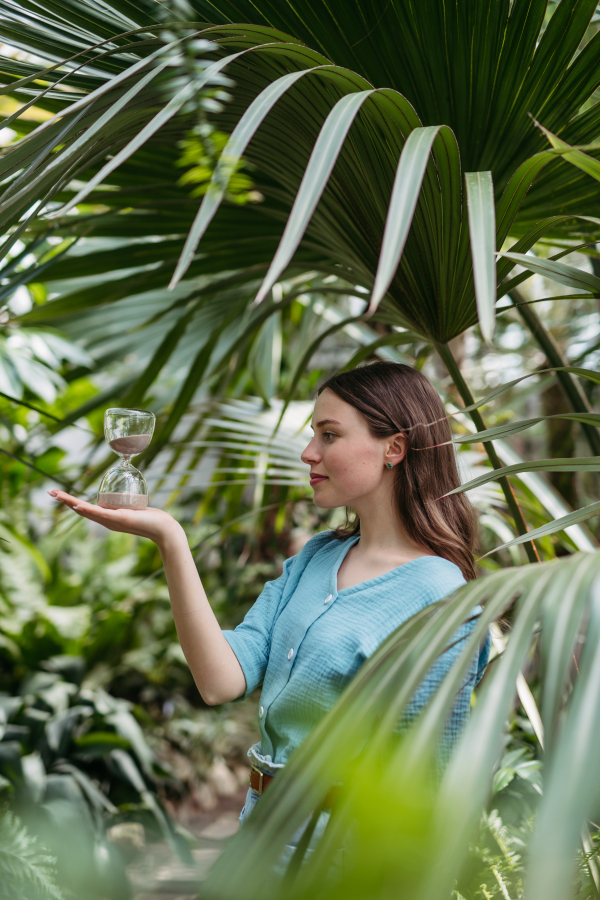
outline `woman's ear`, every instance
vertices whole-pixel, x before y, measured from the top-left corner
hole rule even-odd
[[[387,468],[393,468],[405,458],[408,447],[408,443],[406,435],[401,432],[387,439],[384,457],[384,463]]]

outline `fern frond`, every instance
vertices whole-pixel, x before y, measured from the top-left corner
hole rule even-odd
[[[18,817],[7,808],[0,812],[0,879],[3,900],[56,900],[63,900],[63,896],[55,881],[54,872],[54,858],[48,855],[39,844],[37,838],[31,835]]]

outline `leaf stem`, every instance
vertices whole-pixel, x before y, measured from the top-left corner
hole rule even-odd
[[[564,358],[558,345],[552,336],[544,326],[536,312],[525,302],[523,296],[514,288],[510,293],[510,297],[515,307],[541,349],[545,354],[551,367],[564,367],[570,365]],[[557,371],[556,375],[572,408],[576,412],[592,412],[591,408],[586,396],[576,379],[569,372]],[[600,455],[600,434],[595,426],[582,423],[582,428],[592,452],[596,456]]]
[[[436,348],[450,375],[465,405],[469,406],[474,403],[474,399],[468,386],[447,343],[435,343]],[[512,516],[519,535],[527,534],[528,530],[526,523],[511,486],[507,478],[502,476],[498,481],[503,491],[510,512]],[[484,445],[487,455],[494,469],[502,469],[502,464],[497,454],[492,441],[487,441]],[[539,562],[540,560],[535,544],[531,541],[523,544],[530,562]],[[484,430],[486,425],[478,409],[473,409],[469,414],[478,431]]]

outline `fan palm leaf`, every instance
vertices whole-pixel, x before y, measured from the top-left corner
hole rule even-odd
[[[495,273],[494,242],[500,246],[517,224],[519,210],[530,184],[554,156],[547,150],[520,161],[498,202],[496,238],[490,172],[467,176],[468,218],[463,200],[459,144],[448,126],[423,126],[410,103],[398,91],[373,87],[365,78],[328,60],[299,42],[265,26],[233,26],[205,29],[202,34],[218,45],[217,60],[202,73],[201,85],[226,70],[240,86],[221,118],[232,135],[186,240],[170,286],[183,276],[205,276],[228,265],[233,240],[215,244],[207,230],[223,196],[228,178],[244,150],[260,174],[258,183],[267,201],[257,213],[265,225],[275,224],[274,244],[289,204],[292,209],[274,256],[264,240],[249,247],[253,264],[240,272],[240,242],[236,243],[235,265],[249,296],[258,267],[271,261],[256,298],[262,300],[293,259],[297,265],[307,250],[313,267],[322,272],[336,270],[348,282],[372,289],[371,310],[382,301],[384,315],[392,311],[399,323],[442,345],[479,319],[486,337],[492,337],[497,281],[507,290],[506,276],[518,258],[505,257]],[[133,99],[144,100],[146,87],[157,80],[155,67],[138,77],[161,52],[160,47],[68,107],[70,117],[83,105],[93,119],[55,154],[50,165],[72,177],[68,162],[111,122],[117,123]],[[154,137],[160,147],[173,133],[163,127],[166,109],[176,115],[189,99],[189,82],[102,168],[61,207],[63,212],[82,199],[127,202],[120,190],[94,191],[105,176],[125,175],[126,155]],[[242,298],[232,308],[217,291],[212,296],[224,315],[194,354],[154,453],[166,442],[197,389],[211,370],[210,361],[224,329],[239,316]],[[192,292],[178,302],[181,312],[139,376],[127,389],[123,403],[139,403],[180,344],[205,306],[204,291]],[[578,3],[568,25],[569,41],[558,46],[557,25],[569,4],[560,6],[530,64],[540,74],[539,54],[546,53],[545,71],[560,82],[557,73],[571,58],[562,51],[584,35],[588,5]],[[113,298],[127,296],[132,287],[158,289],[165,284],[178,237],[138,249],[137,262],[162,249],[162,261],[117,282]],[[69,296],[34,312],[28,321],[51,319],[107,299],[104,284]],[[525,233],[512,249],[522,252],[566,220],[549,217]],[[13,193],[7,214],[30,202],[37,188],[48,181],[44,166],[38,176]],[[47,141],[52,128],[65,130],[60,122],[56,126],[46,123],[23,142]],[[526,528],[505,481],[506,499],[521,530]],[[530,100],[537,92],[528,72],[520,88]],[[105,138],[120,148],[124,137],[112,127]],[[112,105],[98,108],[109,88],[116,83]],[[508,35],[518,26],[516,12],[503,23]],[[19,166],[23,152],[19,145],[6,156]],[[294,145],[280,127],[280,121],[291,122]],[[598,433],[586,423],[595,452]],[[91,166],[85,156],[77,171],[84,174]],[[458,27],[478,28],[477,16]],[[138,109],[132,119],[134,130],[140,126]],[[124,94],[121,88],[134,77],[134,84]],[[237,210],[231,218],[239,226],[242,220]],[[255,327],[262,324],[263,315],[256,315]],[[530,136],[524,132],[524,154]]]
[[[368,14],[355,3],[326,7],[309,3],[300,8],[255,10],[253,4],[194,4],[198,17],[214,23],[231,21],[233,13],[254,25],[207,28],[202,33],[222,48],[208,73],[226,72],[237,84],[233,102],[222,112],[221,121],[234,135],[213,180],[222,185],[233,157],[244,147],[257,170],[257,183],[267,200],[255,217],[281,220],[302,183],[296,204],[306,210],[289,221],[271,276],[304,244],[321,255],[321,263],[340,266],[357,282],[371,288],[379,273],[375,305],[384,296],[412,327],[443,343],[477,321],[459,153],[463,168],[491,172],[497,200],[497,242],[500,246],[510,232],[524,235],[517,251],[527,250],[546,230],[582,228],[571,221],[549,220],[549,204],[533,216],[520,210],[533,179],[537,177],[526,203],[533,204],[543,168],[562,164],[547,151],[527,114],[540,115],[548,109],[549,124],[573,131],[581,116],[592,129],[591,111],[579,112],[600,82],[599,41],[594,38],[576,55],[596,5],[589,0],[559,4],[540,40],[546,3],[467,4],[459,14],[439,0],[414,9],[402,3],[373,5]],[[160,58],[161,46],[149,52],[148,43],[159,43],[150,4],[140,6],[132,23],[155,30],[115,39],[108,58],[113,70],[128,55],[115,51],[125,45],[130,56],[144,57],[118,72],[109,109],[98,106],[110,79],[69,106],[73,113],[83,103],[92,119],[54,158],[51,165],[69,175],[68,160],[91,143],[96,129],[111,146],[93,145],[95,157],[112,152],[115,140],[122,145],[127,134],[140,134],[140,110],[132,116],[119,84],[128,84],[138,71],[147,73],[128,90],[148,109],[157,95],[144,93],[143,79],[159,79],[150,63],[153,54]],[[379,254],[399,155],[400,188],[406,188],[409,161],[428,171],[413,218],[414,198],[394,206],[391,218],[400,231]],[[491,335],[494,303],[493,262],[489,237],[485,248],[475,247],[480,314],[486,334]],[[191,231],[176,277],[192,263],[197,242],[220,199],[209,190],[196,228]],[[413,129],[443,124],[454,131],[432,148],[425,145],[415,154],[404,144]],[[554,195],[552,213],[561,203],[566,213],[584,215],[592,205],[577,201],[571,174],[560,203]],[[97,24],[99,11],[85,4],[88,41],[106,36],[107,23]],[[20,198],[29,203],[40,185],[50,182],[42,172]],[[47,140],[58,122],[25,139],[25,145]],[[18,146],[7,154],[6,166],[22,164],[23,150]],[[23,45],[23,31],[13,23],[6,37]],[[55,33],[65,20],[54,11],[46,11]],[[404,50],[384,60],[390,39]],[[115,127],[122,109],[127,111],[127,132]],[[77,168],[82,174],[95,166],[84,155]],[[501,282],[512,264],[508,262],[497,273]],[[99,126],[101,108],[105,123],[115,120],[112,128]],[[14,6],[5,3],[3,10],[14,18]],[[489,211],[490,179],[483,206]],[[131,202],[132,198],[112,196],[109,201]],[[358,28],[360,50],[351,48]],[[312,148],[313,168],[304,172]],[[174,132],[163,128],[159,143]],[[362,99],[347,94],[371,90]],[[407,241],[397,273],[394,265]],[[263,282],[263,295],[274,277]],[[70,37],[71,51],[81,50]],[[120,8],[113,20],[124,21]],[[35,32],[35,15],[27,20]],[[429,86],[445,84],[444,92]],[[418,173],[412,188],[418,194]],[[107,69],[108,61],[93,64]]]
[[[600,80],[598,35],[579,50],[596,7],[592,0],[562,0],[544,30],[545,3],[469,3],[458,11],[441,0],[432,0],[415,11],[403,1],[365,10],[338,1],[329,7],[311,3],[302,6],[302,28],[295,7],[287,7],[287,35],[281,17],[244,3],[235,8],[250,24],[229,24],[231,7],[197,3],[194,11],[213,24],[176,34],[159,29],[151,7],[116,9],[112,39],[93,4],[83,4],[76,37],[69,33],[59,46],[78,62],[76,93],[68,90],[70,73],[50,91],[32,65],[4,89],[16,98],[37,89],[39,104],[56,115],[9,148],[0,164],[6,180],[0,217],[8,228],[37,200],[37,229],[49,218],[66,234],[84,226],[91,235],[120,218],[132,239],[142,243],[126,261],[139,264],[109,285],[89,285],[33,311],[23,322],[58,322],[93,305],[163,289],[185,276],[184,292],[165,306],[173,315],[166,334],[124,394],[128,404],[140,402],[210,304],[219,311],[181,373],[180,387],[154,453],[169,437],[201,383],[214,371],[214,353],[236,351],[278,306],[272,303],[245,320],[245,333],[228,343],[224,336],[252,295],[261,302],[290,265],[331,273],[371,293],[370,307],[436,344],[450,368],[446,343],[479,320],[485,338],[492,336],[496,297],[515,289],[529,273],[507,279],[513,267],[542,236],[599,228],[573,182],[591,185],[545,146],[528,113],[545,117],[558,134],[587,134],[596,127],[595,106],[585,109]],[[218,118],[231,136],[196,215],[193,200],[166,176],[176,161],[173,141],[189,127],[192,94],[223,85],[227,76],[237,87]],[[24,47],[23,20],[32,34],[28,47],[39,53],[64,27],[64,16],[52,7],[39,16],[33,3],[20,20],[15,4],[3,3],[9,38]],[[256,209],[218,209],[243,152],[256,169],[255,182],[266,201]],[[204,57],[194,78],[163,79],[164,71],[177,65],[189,34]],[[385,83],[372,36],[386,15],[386,28],[407,51],[385,61]],[[226,271],[241,287],[235,300],[205,286],[197,281]],[[562,217],[540,202],[546,189],[540,179],[549,166],[567,173],[567,182],[552,175],[553,205],[564,210]],[[582,277],[549,260],[545,268],[580,290]],[[85,200],[105,209],[74,221],[68,210]],[[350,36],[361,21],[361,65],[353,69]],[[88,273],[113,265],[109,254],[90,253]],[[585,400],[564,370],[560,376],[584,413]],[[495,253],[512,234],[518,239],[496,268]],[[501,482],[515,520],[526,528],[505,481]],[[600,446],[596,429],[586,422],[582,425],[596,454]],[[485,445],[495,466],[501,465],[490,443]],[[138,27],[117,33],[117,21]],[[586,279],[586,290],[596,290],[597,282]],[[330,15],[339,23],[332,37]],[[310,44],[302,29],[310,23]]]

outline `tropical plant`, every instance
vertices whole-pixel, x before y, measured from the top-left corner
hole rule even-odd
[[[295,897],[379,897],[444,898],[457,889],[457,896],[472,896],[464,882],[470,842],[477,842],[481,813],[490,793],[490,773],[501,752],[505,722],[513,704],[517,675],[530,666],[534,647],[539,658],[541,716],[536,723],[538,737],[544,746],[544,795],[537,794],[535,827],[523,861],[525,892],[507,896],[563,900],[572,895],[583,822],[597,810],[597,778],[593,775],[598,723],[599,658],[597,653],[599,553],[573,555],[565,560],[499,571],[459,590],[455,596],[413,618],[390,637],[363,666],[338,703],[295,754],[213,870],[201,894],[212,898]],[[492,663],[460,744],[440,782],[435,780],[435,747],[470,661],[489,624],[512,610],[511,638]],[[427,669],[477,603],[485,604],[458,663],[451,669],[437,695],[401,740],[396,725]],[[330,788],[342,784],[325,834],[307,856],[309,839],[318,822]],[[285,847],[304,823],[304,835],[281,877],[281,857]],[[514,775],[515,754],[498,770],[496,787]],[[528,778],[539,787],[539,765],[529,767]]]
[[[62,900],[62,894],[56,885],[53,869],[54,859],[45,852],[35,837],[28,833],[21,821],[9,809],[0,810],[0,869],[4,895],[7,899],[21,897],[32,900]]]
[[[187,862],[191,862],[186,836],[168,813],[180,803],[214,798],[207,779],[215,762],[223,767],[223,756],[235,771],[255,733],[243,721],[222,711],[199,709],[201,702],[179,648],[164,585],[149,577],[157,567],[151,547],[137,549],[136,539],[114,534],[104,541],[91,543],[86,528],[62,523],[43,534],[52,517],[31,502],[31,493],[42,477],[6,455],[0,463],[0,536],[0,799],[21,816],[31,837],[22,846],[26,852],[36,835],[56,861],[59,883],[71,896],[128,896],[129,889],[117,834],[131,822],[150,842],[165,841]],[[15,891],[5,896],[38,898],[15,860]],[[245,603],[245,592],[231,590],[221,601],[225,614],[236,623],[236,601]],[[15,854],[25,838],[9,816],[4,825]],[[1,890],[12,888],[7,876]],[[245,589],[256,596],[252,583]],[[18,480],[15,469],[25,470]],[[0,870],[3,849],[0,836]]]
[[[168,841],[185,861],[191,861],[188,845],[156,796],[157,781],[167,774],[160,767],[126,701],[114,698],[104,691],[78,686],[84,671],[83,659],[65,655],[48,659],[41,671],[33,672],[24,680],[19,695],[0,694],[0,773],[2,791],[57,858],[60,882],[77,893],[102,896],[111,891],[113,896],[128,896],[123,860],[105,833],[110,826],[125,819],[140,820],[150,832]]]
[[[53,295],[13,323],[20,328],[54,326],[83,341],[95,364],[69,372],[70,381],[99,369],[112,374],[103,391],[68,412],[60,428],[113,398],[127,404],[151,403],[162,416],[150,463],[168,443],[171,462],[207,438],[206,406],[191,420],[184,417],[200,399],[242,393],[249,382],[269,405],[282,386],[288,404],[311,356],[331,335],[370,315],[370,341],[350,354],[352,365],[381,349],[409,345],[417,361],[434,347],[448,369],[475,430],[456,438],[458,444],[482,442],[495,470],[477,482],[498,478],[519,537],[502,541],[509,550],[522,542],[531,561],[537,558],[532,538],[548,536],[600,513],[598,502],[526,532],[527,495],[514,495],[508,477],[543,472],[600,471],[600,440],[587,389],[600,382],[597,372],[566,361],[521,288],[534,271],[567,286],[566,299],[594,299],[600,291],[599,277],[558,259],[598,240],[597,188],[577,153],[599,136],[600,35],[594,33],[596,0],[470,2],[458,6],[433,0],[415,6],[403,0],[283,4],[194,0],[194,24],[159,16],[153,3],[71,1],[68,9],[1,0],[5,40],[50,64],[42,71],[36,59],[3,59],[6,96],[56,115],[34,130],[19,116],[4,121],[21,135],[0,160],[4,188],[1,219],[10,241],[49,233],[79,243],[44,276]],[[446,897],[464,878],[469,838],[474,840],[516,689],[546,755],[546,779],[527,860],[517,863],[506,844],[505,866],[523,876],[527,897],[568,897],[582,825],[595,813],[590,785],[596,711],[596,553],[492,574],[394,635],[364,668],[316,734],[302,747],[236,842],[236,867],[225,856],[207,887],[208,896],[349,895]],[[477,323],[484,341],[493,337],[497,298],[516,310],[544,354],[548,378],[556,378],[571,406],[552,418],[577,423],[593,457],[518,461],[500,442],[550,419],[541,415],[486,426],[478,410],[519,387],[520,377],[475,401],[449,343]],[[469,656],[488,624],[505,613],[511,621],[510,640],[491,670],[468,731],[438,790],[427,763]],[[486,604],[463,659],[410,733],[398,743],[394,725],[424,673],[477,601]],[[301,297],[326,309],[337,299],[346,313],[308,339],[283,379],[278,341]],[[325,792],[339,779],[343,796],[316,851],[301,865]],[[193,87],[230,91],[219,112],[191,109]],[[276,873],[285,841],[313,816],[281,886]],[[600,889],[588,831],[583,834],[584,863]],[[345,849],[350,861],[344,873],[330,872],[332,852]],[[268,452],[258,452],[256,485],[266,484]],[[532,667],[542,717],[520,671]],[[564,145],[549,147],[531,115]],[[21,283],[37,284],[42,275],[34,262]],[[230,139],[209,141],[215,123]],[[181,180],[180,161],[193,170]]]
[[[109,390],[129,404],[140,403],[179,344],[177,375],[154,453],[168,440],[200,385],[209,377],[231,377],[231,358],[242,364],[257,329],[291,299],[269,294],[285,271],[311,270],[338,278],[340,291],[368,290],[370,310],[432,342],[446,361],[467,406],[473,400],[448,348],[448,341],[479,320],[486,340],[493,334],[496,296],[510,295],[528,275],[508,276],[537,241],[551,235],[572,241],[595,235],[594,196],[584,172],[575,175],[544,143],[529,116],[541,117],[560,137],[581,143],[596,136],[596,105],[587,106],[599,82],[597,34],[587,41],[595,0],[563,0],[546,19],[546,3],[469,4],[458,13],[439,0],[415,10],[403,3],[375,4],[367,15],[356,3],[256,11],[252,4],[204,4],[198,0],[193,14],[207,25],[193,34],[173,12],[168,32],[149,2],[134,10],[114,5],[110,16],[92,3],[82,4],[75,35],[59,10],[47,9],[43,23],[34,6],[3,4],[4,34],[15,45],[60,61],[42,71],[32,62],[5,60],[6,94],[57,114],[7,149],[4,158],[3,226],[10,230],[9,246],[28,226],[43,233],[51,221],[60,234],[120,238],[120,250],[96,250],[55,264],[54,278],[97,275],[102,279],[33,310],[23,321],[62,323],[78,311],[120,300],[132,311],[141,307],[153,351],[144,369]],[[177,136],[189,132],[192,98],[222,90],[224,72],[237,86],[219,114],[220,127],[231,134],[195,218],[195,202],[176,181]],[[586,398],[535,315],[516,300],[564,387],[595,455],[600,452],[600,440]],[[253,181],[265,201],[256,208],[231,204],[217,211],[243,155],[253,165]],[[600,281],[549,260],[543,270],[578,290],[599,291]],[[513,517],[523,533],[525,522],[504,476],[500,481]],[[167,300],[153,293],[186,278]],[[104,272],[120,267],[124,276],[105,284]],[[495,468],[501,466],[492,442],[485,446]],[[496,268],[494,251],[513,239]],[[154,313],[148,318],[148,296],[156,299]],[[18,111],[5,122],[19,129]],[[252,296],[267,303],[247,309]],[[477,409],[472,412],[479,431],[484,429]],[[42,204],[20,222],[34,201]],[[232,16],[254,24],[231,25]],[[53,53],[50,33],[60,42]],[[445,83],[442,94],[429,85]],[[80,216],[66,215],[79,204]],[[138,190],[140,175],[149,190]]]

